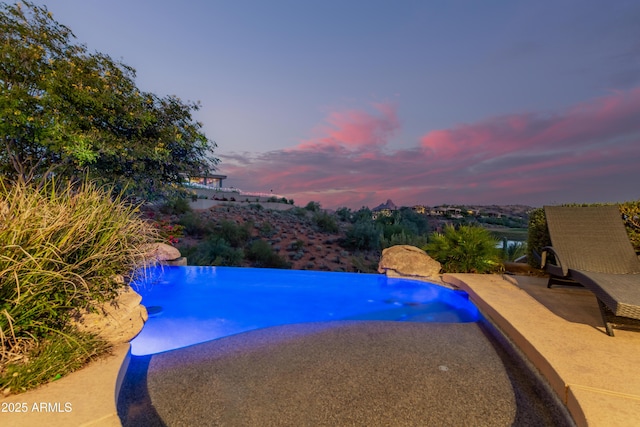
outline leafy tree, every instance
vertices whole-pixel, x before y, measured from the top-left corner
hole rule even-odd
[[[15,5],[0,3],[0,137],[0,176],[27,181],[42,179],[53,173],[60,177],[73,179],[85,174],[98,181],[116,183],[115,190],[127,189],[148,194],[161,192],[182,181],[183,175],[207,173],[219,162],[211,152],[216,145],[203,134],[201,124],[193,119],[192,113],[200,108],[197,103],[185,102],[174,96],[161,97],[140,90],[135,83],[135,70],[105,54],[89,52],[85,45],[75,43],[75,37],[70,29],[54,20],[48,9],[26,2]]]

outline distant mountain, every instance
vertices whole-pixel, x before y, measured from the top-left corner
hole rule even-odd
[[[379,211],[385,209],[393,210],[397,210],[397,207],[390,198],[385,203],[381,204],[371,210],[374,211]]]

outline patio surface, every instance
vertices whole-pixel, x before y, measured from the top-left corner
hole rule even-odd
[[[637,426],[640,422],[640,332],[627,330],[615,329],[616,338],[609,337],[604,332],[595,298],[590,292],[582,289],[546,288],[546,280],[541,278],[518,276],[456,274],[444,276],[444,280],[468,292],[472,300],[481,310],[526,356],[545,378],[572,415],[577,425],[602,426]],[[120,421],[117,415],[115,390],[123,361],[127,361],[128,345],[115,349],[113,356],[101,360],[80,371],[28,393],[0,399],[3,408],[9,408],[8,404],[26,403],[27,413],[0,412],[0,425],[5,426],[119,426]],[[384,332],[386,339],[391,339],[394,334],[388,330]],[[450,400],[452,409],[462,397]],[[65,402],[70,402],[72,410],[65,412]],[[34,406],[47,409],[43,411],[33,411]]]

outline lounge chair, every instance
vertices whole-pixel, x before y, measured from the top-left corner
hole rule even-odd
[[[544,206],[552,246],[543,249],[542,258],[542,267],[551,274],[550,285],[552,279],[568,280],[577,282],[593,292],[597,298],[599,306],[608,335],[613,336],[612,324],[640,326],[640,261],[628,237],[618,207],[614,205],[594,207],[574,207]],[[549,254],[553,254],[557,265],[546,263]]]

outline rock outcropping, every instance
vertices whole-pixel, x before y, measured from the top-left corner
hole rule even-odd
[[[86,311],[79,313],[78,318],[73,321],[78,330],[94,334],[114,345],[128,342],[134,338],[141,330],[148,317],[146,308],[140,304],[142,297],[129,287],[125,287],[115,300],[103,303],[96,307],[95,313]]]
[[[426,252],[416,247],[408,245],[398,245],[384,249],[378,267],[378,272],[384,273],[389,277],[396,277],[413,279],[441,283],[441,275],[440,277],[441,264],[426,254]]]
[[[182,257],[180,251],[173,246],[162,243],[152,243],[143,248],[148,259],[161,264],[179,266],[186,266],[187,262],[186,258]]]

